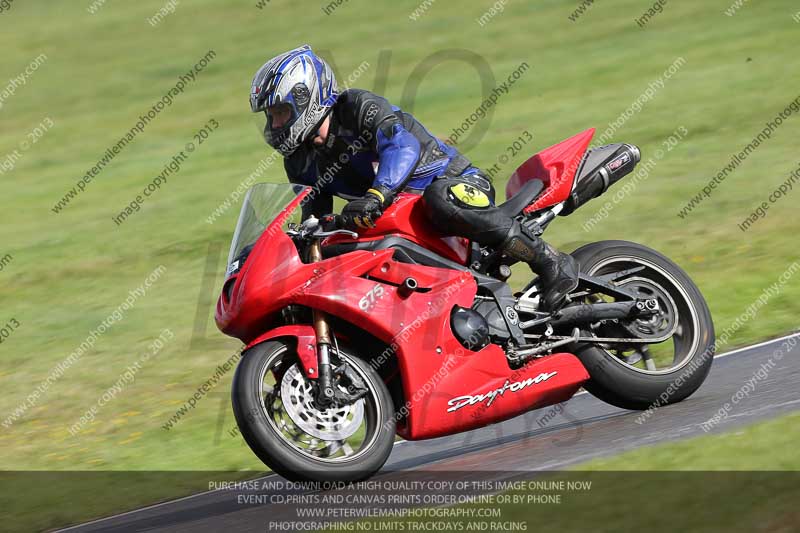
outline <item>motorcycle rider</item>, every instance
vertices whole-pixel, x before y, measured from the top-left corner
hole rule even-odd
[[[333,211],[333,194],[349,200],[340,215],[345,227],[352,230],[371,227],[400,191],[421,193],[430,224],[444,234],[465,237],[482,245],[497,248],[511,258],[525,262],[543,279],[544,305],[553,312],[564,305],[567,294],[577,286],[578,265],[571,255],[561,253],[495,207],[495,192],[490,179],[455,149],[433,136],[410,113],[405,113],[382,97],[365,90],[349,89],[339,93],[332,68],[305,45],[270,59],[254,75],[250,93],[250,103],[252,112],[264,112],[266,122],[263,132],[266,142],[284,156],[284,166],[290,182],[315,187],[313,199],[303,205],[303,218],[313,215],[320,218]]]

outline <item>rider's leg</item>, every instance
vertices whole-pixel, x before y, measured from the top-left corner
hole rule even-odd
[[[578,282],[578,265],[572,256],[560,252],[535,235],[531,234],[518,222],[505,214],[494,206],[494,190],[489,181],[479,173],[449,178],[440,178],[431,183],[425,190],[423,195],[428,217],[435,227],[446,234],[466,237],[484,246],[490,246],[500,249],[510,257],[528,263],[532,270],[543,278],[544,305],[553,312],[565,304],[566,295],[576,287]]]
[[[533,271],[537,273],[543,280],[544,302],[546,308],[552,311],[558,311],[566,302],[566,296],[578,286],[579,267],[577,262],[571,255],[560,252],[540,238],[528,232],[526,228],[515,221],[514,225],[502,245],[502,249],[505,254],[515,259],[527,262]]]

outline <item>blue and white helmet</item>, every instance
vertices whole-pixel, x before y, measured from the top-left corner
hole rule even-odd
[[[270,59],[258,70],[253,79],[250,94],[250,104],[253,112],[264,112],[267,121],[263,131],[266,142],[285,156],[292,154],[302,143],[314,135],[338,97],[338,90],[333,71],[326,62],[314,54],[309,45],[305,45]]]

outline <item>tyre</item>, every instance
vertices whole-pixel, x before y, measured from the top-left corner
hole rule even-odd
[[[395,434],[394,411],[391,398],[384,383],[371,366],[357,357],[340,352],[341,361],[348,364],[367,392],[355,402],[320,410],[314,405],[312,384],[301,373],[293,342],[289,339],[276,339],[259,344],[245,352],[234,376],[232,387],[232,403],[237,424],[245,440],[254,453],[275,472],[290,480],[328,482],[357,481],[371,476],[381,468],[391,452]]]
[[[651,344],[581,344],[574,350],[591,376],[585,387],[591,394],[608,403],[626,409],[642,410],[678,402],[688,397],[698,389],[707,376],[713,361],[715,338],[711,314],[700,291],[685,272],[668,258],[651,249],[636,243],[621,241],[603,241],[586,245],[571,253],[579,261],[582,274],[605,277],[619,286],[634,290],[641,297],[658,301],[658,312],[652,316],[595,324],[581,334],[600,337],[652,339]],[[583,303],[614,301],[608,297],[592,294]]]

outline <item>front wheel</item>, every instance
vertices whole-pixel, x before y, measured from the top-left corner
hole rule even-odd
[[[395,422],[392,401],[384,383],[372,367],[359,358],[339,352],[339,359],[354,372],[359,388],[366,388],[366,393],[353,402],[319,410],[314,401],[314,387],[301,371],[293,343],[282,339],[263,342],[245,352],[234,376],[232,387],[232,404],[237,424],[250,448],[272,470],[290,480],[328,482],[355,481],[369,477],[381,468],[390,454],[394,440]]]
[[[619,287],[630,289],[641,297],[658,301],[659,312],[651,316],[593,324],[584,334],[606,338],[634,338],[653,342],[621,344],[581,344],[575,351],[592,378],[584,387],[593,395],[613,405],[627,409],[648,409],[681,401],[696,391],[704,381],[712,364],[715,345],[713,324],[709,309],[700,291],[685,272],[671,260],[655,251],[639,244],[625,241],[603,241],[586,245],[571,253],[579,261],[582,273],[607,279]],[[612,301],[608,296],[592,293],[587,296],[585,303]]]

